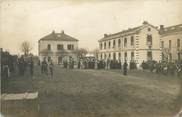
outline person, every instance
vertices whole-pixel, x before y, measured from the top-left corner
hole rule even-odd
[[[176,68],[177,72],[177,75],[178,77],[182,76],[182,64],[177,64],[177,70]]]
[[[53,76],[53,65],[54,67],[52,60],[49,65],[49,68],[50,72],[52,78]]]
[[[23,56],[21,56],[18,61],[19,72],[20,76],[23,76],[25,71],[25,62]]]
[[[43,73],[48,74],[47,68],[47,64],[46,59],[45,57],[43,61],[42,62],[41,71],[42,75]]]
[[[78,60],[78,69],[80,69],[80,64],[81,64],[80,60]]]
[[[34,69],[33,71],[34,67],[34,63],[32,57],[31,57],[29,65],[30,67],[30,73],[31,77],[33,77],[33,73]]]
[[[127,67],[128,65],[126,59],[123,65],[123,75],[127,75]]]

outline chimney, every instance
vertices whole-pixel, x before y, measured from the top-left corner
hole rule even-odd
[[[160,30],[164,30],[164,25],[160,25]]]
[[[55,30],[54,31],[53,29],[52,34],[55,34]]]
[[[107,37],[109,35],[105,34],[104,33],[104,37]]]
[[[61,34],[64,34],[64,30],[63,31],[62,29]]]
[[[147,21],[143,21],[143,25],[148,24],[148,22]]]

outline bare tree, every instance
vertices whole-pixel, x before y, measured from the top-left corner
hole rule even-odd
[[[22,52],[23,52],[26,57],[32,49],[32,47],[30,43],[31,42],[25,41],[23,43],[22,41],[21,47],[22,48],[20,48]]]
[[[99,50],[98,48],[97,48],[93,50],[93,53],[96,58],[98,58]]]
[[[88,53],[88,50],[83,48],[80,48],[75,51],[75,52],[77,55],[77,57],[82,58]]]

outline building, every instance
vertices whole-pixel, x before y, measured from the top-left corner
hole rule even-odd
[[[129,28],[128,30],[124,30],[120,32],[112,34],[104,34],[104,36],[103,38],[99,40],[99,56],[98,54],[99,59],[104,59],[104,60],[108,59],[113,60],[121,60],[121,62],[124,62],[126,59],[129,63],[132,60],[140,64],[144,61],[150,60],[154,60],[158,61],[161,60],[161,54],[160,37],[158,28],[152,25],[145,21],[144,21],[142,25],[134,28]]]
[[[76,51],[78,48],[78,40],[64,33],[64,31],[63,31],[60,33],[55,33],[55,31],[52,32],[52,33],[42,38],[38,41],[38,48],[39,58],[41,62],[44,58],[45,58],[49,60],[51,59],[54,63],[58,64],[63,62],[63,60],[66,60],[70,58],[70,57],[74,59],[75,61],[77,58]]]
[[[162,25],[160,27],[160,31],[161,37],[160,35],[161,40],[162,54],[162,60],[171,61],[173,62],[177,60],[182,60],[182,24],[177,25],[173,26],[165,27]]]

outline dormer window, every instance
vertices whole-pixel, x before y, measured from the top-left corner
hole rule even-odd
[[[151,28],[148,28],[148,31],[151,31]]]

